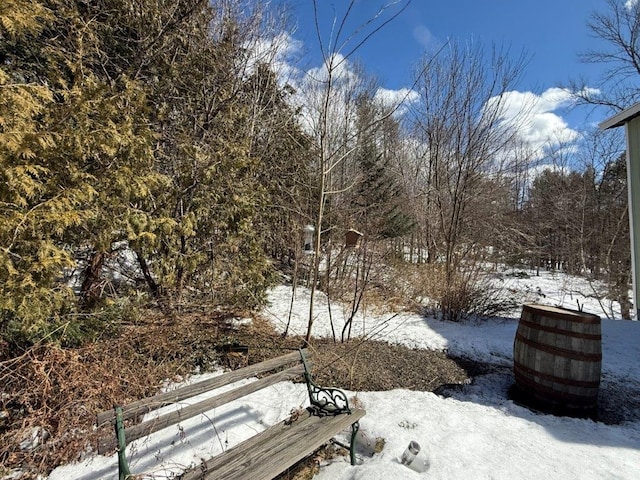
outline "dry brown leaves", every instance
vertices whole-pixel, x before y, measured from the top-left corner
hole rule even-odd
[[[7,468],[20,468],[34,475],[38,472],[48,472],[56,465],[78,459],[83,453],[92,451],[93,427],[96,412],[110,408],[116,403],[144,395],[156,389],[151,379],[158,376],[154,366],[141,364],[131,346],[116,342],[108,350],[102,344],[78,349],[63,349],[53,346],[40,346],[32,348],[18,357],[0,363],[0,382],[3,386],[1,402],[1,408],[9,414],[6,423],[0,432],[0,463]],[[31,436],[39,436],[38,447],[28,440]]]
[[[98,432],[94,427],[96,414],[119,404],[156,393],[165,379],[193,370],[191,358],[185,359],[182,354],[175,354],[181,349],[176,339],[182,338],[178,332],[183,326],[168,326],[155,316],[149,322],[139,325],[125,327],[118,338],[106,339],[82,348],[64,349],[51,345],[38,345],[8,360],[6,348],[0,354],[0,386],[0,411],[5,412],[7,417],[0,425],[0,473],[19,468],[26,475],[20,478],[35,478],[38,473],[46,474],[58,465],[79,459],[94,450],[97,437],[104,434],[104,430]],[[33,442],[28,441],[31,436],[39,436],[39,445],[34,447]]]

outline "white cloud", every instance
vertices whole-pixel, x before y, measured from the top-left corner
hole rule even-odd
[[[384,108],[388,108],[395,109],[394,115],[401,116],[405,114],[409,105],[419,100],[419,94],[414,90],[403,88],[396,90],[382,88],[378,88],[373,99],[377,102]]]
[[[436,40],[432,33],[426,26],[422,25],[417,25],[413,30],[413,36],[420,45],[424,48],[430,47]]]
[[[296,92],[292,99],[295,105],[301,108],[301,120],[304,128],[310,133],[318,130],[317,122],[323,117],[320,113],[327,109],[326,113],[330,120],[331,128],[343,132],[351,128],[355,128],[355,123],[357,112],[355,100],[359,94],[367,91],[370,85],[365,74],[340,54],[336,54],[330,58],[323,65],[311,68],[305,72],[292,84]],[[379,87],[374,94],[374,100],[383,110],[382,116],[391,112],[396,118],[405,114],[409,105],[419,99],[418,93],[413,90],[405,88],[395,90]],[[331,70],[331,89],[327,92],[329,75]],[[324,103],[328,94],[328,102]]]
[[[631,10],[632,9],[638,4],[638,0],[627,0],[625,3],[625,7],[627,10]]]
[[[319,67],[312,68],[306,73],[309,80],[317,82],[325,82],[329,80],[329,74],[331,74],[331,78],[334,83],[345,83],[357,81],[358,75],[352,68],[350,63],[342,54],[336,53],[330,57]]]
[[[300,75],[299,70],[294,66],[296,57],[299,56],[303,46],[301,42],[295,39],[286,33],[282,33],[272,38],[262,38],[258,39],[251,45],[244,46],[251,53],[247,62],[247,71],[251,73],[258,63],[268,64],[277,75],[280,83],[284,84]]]
[[[540,95],[538,109],[542,111],[552,111],[565,106],[568,106],[574,103],[574,97],[573,93],[565,89],[556,87],[553,87],[546,90]]]
[[[570,169],[566,166],[561,166],[554,164],[543,164],[539,165],[533,166],[527,170],[529,185],[530,186],[535,180],[538,177],[548,170],[555,173],[563,174],[567,175],[570,173]]]
[[[379,102],[384,106],[391,107],[401,103],[413,103],[419,99],[419,95],[415,90],[411,90],[406,88],[402,88],[398,90],[393,90],[384,88],[380,88],[376,91],[374,99]]]
[[[325,113],[329,119],[328,123],[331,129],[343,129],[352,122],[353,111],[353,94],[358,91],[361,80],[356,71],[352,69],[351,63],[339,54],[335,54],[319,66],[311,68],[305,72],[300,72],[299,78],[293,83],[296,93],[291,100],[301,109],[301,120],[303,127],[310,133],[317,132],[320,127],[318,123],[323,120],[321,112]],[[330,84],[331,89],[327,91]]]
[[[541,157],[547,149],[572,143],[577,140],[580,134],[577,130],[571,128],[557,111],[575,104],[574,94],[567,90],[559,88],[550,88],[540,94],[516,91],[506,92],[501,99],[495,98],[490,101],[490,105],[496,105],[501,102],[501,116],[504,121],[518,128],[520,137],[531,149],[536,155]]]

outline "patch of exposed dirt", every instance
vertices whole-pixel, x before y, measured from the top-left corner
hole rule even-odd
[[[424,391],[433,391],[445,385],[469,383],[474,373],[472,364],[465,365],[449,357],[443,352],[423,350],[414,350],[399,346],[377,341],[360,342],[356,340],[345,344],[325,341],[312,345],[316,353],[315,360],[317,364],[313,367],[314,377],[319,385],[334,384],[347,389],[357,391],[384,391],[399,388]]]

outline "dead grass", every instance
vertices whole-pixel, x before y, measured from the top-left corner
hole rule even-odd
[[[53,346],[37,346],[18,354],[9,352],[7,345],[0,345],[0,414],[0,475],[17,468],[24,472],[23,480],[47,474],[58,465],[78,460],[94,452],[97,438],[106,432],[94,428],[96,414],[113,406],[154,394],[167,379],[174,380],[193,372],[195,368],[206,370],[217,364],[241,366],[225,346],[248,346],[248,363],[256,363],[302,346],[302,338],[280,338],[266,320],[255,319],[252,325],[234,329],[228,315],[185,315],[171,322],[156,314],[149,314],[140,323],[124,326],[118,337],[102,340],[82,348],[64,349]],[[356,391],[401,388],[432,391],[445,384],[466,382],[469,378],[468,366],[462,365],[440,353],[408,349],[379,342],[360,342],[356,340],[343,344],[323,340],[315,342],[311,347],[316,353],[313,367],[316,381],[320,384],[345,388]],[[338,454],[339,448],[324,449],[280,477],[282,479],[299,480],[311,478],[324,456]],[[33,449],[21,449],[21,443],[35,432],[37,427],[41,444]]]

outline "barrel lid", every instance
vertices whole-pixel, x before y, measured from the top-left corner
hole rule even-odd
[[[557,306],[544,305],[538,304],[523,304],[523,311],[526,310],[532,313],[538,313],[555,318],[560,318],[565,320],[574,321],[585,323],[600,323],[601,320],[599,316],[589,313]]]

